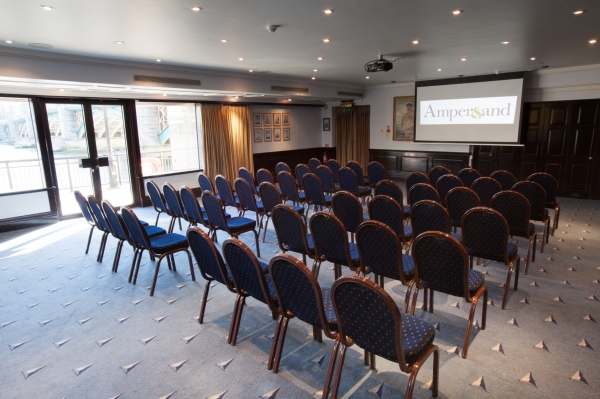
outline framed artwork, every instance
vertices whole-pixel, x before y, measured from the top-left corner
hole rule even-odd
[[[263,114],[263,118],[264,126],[267,127],[271,127],[272,125],[271,113],[265,113]]]
[[[290,114],[288,113],[283,113],[282,116],[283,120],[282,121],[282,126],[290,126]]]
[[[393,141],[414,141],[414,135],[415,117],[414,106],[415,100],[414,96],[402,96],[398,97],[394,97],[394,110],[393,133]]]
[[[262,129],[260,128],[255,128],[254,131],[254,142],[261,142],[263,141],[262,136]],[[258,115],[260,115],[259,113]]]
[[[272,141],[272,129],[270,128],[265,128],[264,131],[264,140],[265,142],[270,141]]]
[[[323,131],[330,131],[331,129],[331,118],[323,118]]]
[[[289,141],[290,139],[290,128],[283,128],[283,141]],[[285,121],[285,118],[284,119]]]
[[[281,114],[279,113],[274,113],[273,116],[273,126],[281,126]]]
[[[253,116],[253,126],[256,127],[262,127],[262,114],[260,113],[254,113]]]
[[[279,128],[274,128],[273,131],[273,140],[276,141],[281,141],[281,129]]]

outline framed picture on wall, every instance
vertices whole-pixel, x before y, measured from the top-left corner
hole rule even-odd
[[[255,128],[254,131],[254,142],[261,142],[263,141],[262,134],[262,129],[260,128]]]
[[[272,124],[271,113],[264,113],[263,116],[263,122],[265,127],[269,127],[273,125]]]
[[[323,118],[323,131],[330,131],[331,129],[331,118]]]
[[[273,116],[273,126],[281,126],[281,114],[279,113],[274,113]]]
[[[265,128],[264,131],[264,141],[272,141],[272,129],[270,128]]]
[[[273,140],[276,141],[281,141],[281,129],[279,128],[274,128],[273,131]]]
[[[282,126],[290,126],[290,114],[288,113],[283,113],[282,116]]]
[[[262,125],[262,114],[258,113],[254,113],[253,118],[254,127],[261,127]]]
[[[289,141],[290,139],[290,128],[283,128],[283,141]]]
[[[400,97],[394,97],[394,105],[393,138],[394,141],[414,141],[415,112],[414,111],[414,96],[402,96]]]

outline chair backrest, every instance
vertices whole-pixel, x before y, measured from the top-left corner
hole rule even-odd
[[[243,179],[249,183],[251,187],[256,187],[257,185],[253,175],[248,169],[244,167],[240,167],[238,170],[238,176]]]
[[[332,198],[332,207],[334,215],[339,218],[348,232],[356,232],[359,225],[364,221],[362,205],[356,196],[346,191],[338,191]]]
[[[235,198],[230,185],[226,178],[220,174],[215,177],[215,184],[217,188],[220,198],[227,206],[231,206],[237,208],[238,206],[235,200]]]
[[[311,172],[312,173],[316,173],[316,170],[318,166],[322,165],[321,161],[319,159],[315,158],[311,158],[308,162],[308,166]]]
[[[272,311],[276,311],[277,307],[273,303],[263,270],[258,260],[252,251],[246,244],[235,238],[229,238],[223,244],[223,255],[226,261],[232,276],[236,289],[237,293],[245,293],[262,302],[267,304]]]
[[[303,176],[308,173],[311,173],[311,171],[306,164],[298,164],[295,169],[297,182],[298,186],[303,187]]]
[[[469,270],[469,260],[467,252],[461,243],[452,236],[438,232],[426,232],[416,238],[412,245],[412,255],[415,265],[415,278],[420,287],[425,286],[431,289],[458,296],[462,296],[469,301],[470,295],[468,282]]]
[[[234,183],[234,185],[241,207],[245,209],[250,211],[257,212],[257,208],[256,201],[254,194],[256,189],[250,185],[247,181],[241,178],[237,178]]]
[[[309,249],[307,239],[307,231],[306,226],[302,218],[291,206],[282,204],[276,206],[272,211],[272,218],[279,246],[282,251],[286,251],[290,250],[296,252],[309,253]]]
[[[429,183],[435,187],[437,186],[437,181],[440,177],[445,175],[447,174],[451,174],[450,170],[442,166],[436,166],[431,168],[428,175],[431,183]]]
[[[146,184],[146,188],[153,206],[157,212],[166,212],[165,200],[164,199],[157,184],[153,181],[148,181]]]
[[[257,171],[257,179],[258,185],[259,185],[264,182],[275,183],[274,180],[273,176],[270,171],[264,168],[262,168]]]
[[[293,201],[299,201],[300,199],[297,187],[297,183],[292,174],[286,171],[283,171],[278,173],[278,181],[281,193],[285,199]]]
[[[403,207],[395,200],[392,197],[384,195],[376,195],[368,204],[369,219],[372,220],[378,221],[388,226],[400,237],[402,241],[405,241],[404,234],[404,214]]]
[[[216,198],[215,194],[209,191],[204,191],[201,196],[201,200],[206,212],[207,217],[210,225],[218,229],[227,230],[227,225],[223,209],[222,209],[220,201]]]
[[[538,172],[531,175],[527,178],[527,181],[532,181],[542,186],[546,193],[546,207],[554,207],[556,204],[556,199],[558,187],[557,179],[553,176],[547,173],[542,172]]]
[[[437,182],[437,188],[440,199],[443,206],[447,207],[446,198],[449,191],[454,188],[463,186],[463,182],[455,175],[448,174],[440,177]]]
[[[508,243],[509,227],[507,222],[503,216],[496,210],[486,207],[476,207],[466,212],[461,221],[461,229],[463,244],[468,249],[471,256],[480,257],[501,262],[508,264]]]
[[[375,189],[375,194],[376,196],[380,195],[384,195],[393,198],[401,206],[403,206],[403,193],[400,187],[394,182],[390,180],[381,180],[376,184]]]
[[[355,178],[356,182],[358,186],[364,186],[364,176],[363,171],[361,165],[357,162],[352,160],[347,162],[346,167],[351,169],[354,173],[356,177]]]
[[[180,188],[180,199],[183,206],[186,212],[187,217],[190,222],[194,224],[200,224],[205,225],[203,213],[200,207],[195,194],[191,188],[185,185]]]
[[[323,256],[328,260],[348,265],[352,265],[348,241],[348,234],[342,222],[333,214],[326,212],[317,212],[311,218],[309,224],[310,230],[313,240],[316,253],[318,257]]]
[[[423,183],[418,183],[413,185],[408,192],[408,198],[407,196],[408,203],[411,207],[418,202],[422,200],[430,200],[440,202],[440,198],[438,192],[434,187],[429,184]]]
[[[332,172],[335,183],[339,183],[338,178],[338,172],[341,167],[340,163],[337,160],[333,159],[329,159],[327,162],[327,166],[329,167]]]
[[[516,177],[511,173],[507,171],[503,170],[499,170],[492,173],[490,177],[498,182],[503,190],[510,190],[517,182]]]
[[[414,204],[411,208],[411,223],[413,231],[413,236],[416,237],[420,234],[427,231],[438,231],[444,233],[450,233],[451,224],[449,215],[446,209],[442,205],[437,202],[429,200],[423,200]]]
[[[335,281],[331,289],[332,304],[338,321],[338,334],[343,344],[349,345],[349,338],[360,347],[365,349],[377,355],[398,363],[402,371],[408,371],[405,359],[402,341],[402,322],[400,311],[394,301],[386,291],[370,280],[359,276],[350,275],[342,277]]]
[[[282,198],[276,186],[269,182],[262,182],[259,187],[259,194],[266,214],[269,215],[271,214],[273,209],[278,205],[282,203]]]
[[[83,215],[87,222],[91,225],[95,226],[96,222],[93,216],[87,200],[84,196],[79,190],[75,190],[74,195]]]
[[[101,208],[99,201],[91,194],[88,198],[88,203],[96,221],[96,224],[99,229],[105,232],[110,232],[110,228],[107,222],[104,214]]]
[[[402,244],[397,234],[387,225],[378,221],[370,220],[361,224],[356,234],[356,241],[360,257],[361,267],[364,271],[386,276],[387,275],[399,276],[402,283],[405,283],[405,279],[403,267],[402,248]]]
[[[181,217],[186,218],[185,213],[184,215],[183,209],[178,191],[169,183],[165,183],[163,186],[163,193],[166,201],[168,205],[168,214],[172,216]]]
[[[273,257],[269,264],[269,273],[272,279],[280,306],[283,313],[291,314],[301,320],[309,324],[323,328],[327,336],[331,336],[324,308],[321,288],[316,278],[308,268],[299,260],[287,254],[284,254]]]
[[[429,178],[425,173],[419,172],[411,172],[408,176],[406,180],[406,192],[408,193],[412,187],[416,184],[422,183],[426,184],[430,184],[430,182]]]
[[[496,180],[489,177],[482,177],[474,181],[470,188],[478,195],[480,200],[481,206],[489,206],[492,197],[499,192],[502,191],[502,187]]]
[[[353,170],[347,167],[342,167],[338,172],[338,178],[340,186],[340,189],[346,191],[350,192],[355,195],[359,196],[358,183],[357,185],[356,175]]]
[[[134,211],[129,207],[126,206],[121,209],[121,215],[129,233],[129,237],[131,238],[133,245],[139,248],[147,250],[151,250],[149,239],[146,232],[144,228],[141,224]]]
[[[190,227],[186,234],[190,249],[195,259],[202,276],[206,280],[213,279],[227,286],[230,291],[235,291],[230,280],[227,276],[228,275],[227,268],[217,248],[214,243],[204,231],[197,227]]]
[[[102,200],[102,208],[105,215],[110,228],[112,234],[117,238],[123,240],[129,240],[128,231],[126,225],[117,211],[108,200]]]
[[[335,192],[335,185],[333,176],[332,172],[329,167],[324,165],[317,166],[316,173],[315,173],[321,181],[323,188],[326,192]]]
[[[213,192],[214,194],[214,188],[212,183],[209,177],[203,173],[201,173],[203,172],[199,173],[197,179],[202,192],[207,191]]]
[[[307,203],[312,204],[326,206],[323,188],[320,180],[314,173],[308,173],[303,176],[302,183],[306,197]]]
[[[465,187],[471,187],[472,183],[481,176],[479,172],[476,170],[472,168],[465,168],[461,170],[460,170],[458,174],[457,175],[462,181]]]
[[[530,210],[531,207],[527,198],[523,195],[517,192],[508,190],[500,192],[493,197],[489,207],[499,212],[507,221],[511,235],[525,237],[529,238],[531,233],[529,230]]]
[[[373,161],[368,164],[367,169],[367,173],[369,181],[370,187],[374,187],[381,181],[385,179],[385,167],[380,163],[376,161]]]
[[[276,172],[278,176],[280,172],[285,171],[291,173],[292,173],[292,171],[288,164],[284,162],[278,162],[276,166]]]
[[[531,212],[530,216],[531,220],[544,221],[545,219],[546,193],[542,186],[532,181],[522,181],[513,186],[512,190],[522,194],[526,197],[530,204],[531,208]]]
[[[447,208],[451,221],[456,226],[460,226],[460,223],[465,212],[472,208],[477,207],[481,205],[478,195],[472,190],[466,187],[457,187],[450,190],[446,196]]]

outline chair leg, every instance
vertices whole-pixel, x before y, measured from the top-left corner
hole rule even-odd
[[[260,254],[259,239],[258,234],[256,230],[251,230],[254,232],[255,238],[256,248],[257,252],[257,256],[259,259],[261,255]]]
[[[320,268],[322,261],[320,260],[314,260],[313,265],[312,272],[316,279],[318,277],[320,271]]]
[[[133,285],[137,284],[136,283],[139,270],[142,256],[143,254],[143,250],[140,250],[137,260],[133,278]]]
[[[532,242],[535,238],[535,234],[533,238],[530,238],[529,243],[526,261],[526,265],[524,273],[525,276],[526,274],[527,276],[529,267],[531,256],[531,251],[533,246],[533,242]]]
[[[173,270],[172,265],[171,259],[168,255],[167,257],[167,262],[168,268],[169,270]]]
[[[337,398],[337,395],[341,378],[342,371],[343,365],[345,359],[346,351],[347,347],[343,344],[339,354],[337,369],[335,373],[335,378],[333,382],[332,393],[332,398]]]
[[[237,338],[239,331],[243,309],[245,302],[245,297],[241,297],[238,307],[236,318],[236,323],[234,326],[233,336],[231,338],[232,342],[231,343],[232,346],[235,346],[237,342]]]
[[[92,226],[90,230],[89,236],[86,248],[85,254],[88,254],[91,241],[91,240],[95,226]]]
[[[463,359],[466,359],[469,345],[470,343],[470,338],[475,310],[476,310],[477,301],[478,297],[474,297],[476,298],[471,298],[471,307],[468,320],[468,324],[466,329],[464,341],[463,345],[462,356]]]
[[[546,222],[547,225],[546,230],[546,243],[547,245],[549,241],[550,225],[550,218],[548,218]]]
[[[305,265],[306,265],[306,254],[302,254],[302,260]]]
[[[517,257],[517,263],[515,271],[515,278],[514,287],[514,291],[517,291],[518,289],[518,285],[520,270],[520,257]]]
[[[155,222],[155,226],[157,226],[158,222],[161,212],[158,212],[157,215]]]
[[[269,356],[267,363],[267,369],[272,370],[274,374],[277,371],[273,371],[273,366],[276,353],[278,348],[279,340],[281,329],[283,322],[284,317],[281,313],[277,318],[276,326],[273,338]]]
[[[160,264],[162,260],[165,256],[164,254],[160,256],[159,257],[156,263],[155,271],[151,287],[150,292],[150,296],[153,296],[157,280],[160,266]],[[167,259],[168,257],[170,255],[167,255]]]
[[[108,236],[108,232],[104,232],[102,237],[98,255],[97,258],[97,262],[101,263],[103,259],[104,252]]]
[[[179,217],[178,217],[179,229],[182,230],[181,218]]]
[[[419,287],[417,286],[413,293],[413,297],[412,301],[410,314],[414,316],[415,309],[418,295],[419,289]]]
[[[487,309],[488,295],[487,286],[483,294],[484,295],[484,299],[482,311],[482,320],[481,329],[484,330],[486,329]]]
[[[317,342],[322,343],[322,329],[316,326],[313,326],[313,340],[315,340]]]
[[[364,359],[364,365],[366,366],[370,366],[370,358],[371,360],[370,352],[366,349],[364,349],[363,357]]]
[[[204,313],[205,315],[205,309],[210,288],[210,285],[213,280],[209,278],[206,282],[202,300],[201,307],[198,320],[198,323],[201,324],[203,323]]]
[[[544,251],[545,244],[547,241],[547,236],[546,238],[547,232],[548,223],[544,222],[544,228],[541,243],[541,247],[540,252],[543,253]]]
[[[326,377],[322,397],[324,399],[328,399],[329,395],[330,388],[331,382],[335,368],[337,357],[339,351],[339,347],[341,343],[339,337],[334,341],[330,358],[328,369],[326,373]]]
[[[190,272],[192,280],[192,281],[196,281],[195,274],[193,267],[193,262],[190,254],[188,250],[186,248],[185,253],[187,254],[190,268]]]
[[[409,281],[411,282],[408,282],[406,294],[404,303],[403,308],[403,312],[406,313],[408,312],[408,307],[410,303],[410,296],[414,283],[414,281]]]
[[[269,220],[269,215],[266,215],[266,219],[263,234],[263,243],[265,243],[266,233]],[[261,225],[262,223],[262,217],[261,219]]]
[[[275,355],[273,369],[273,373],[277,373],[283,349],[286,334],[289,321],[289,318],[285,317],[283,320],[279,334],[278,341],[277,349]]]
[[[434,291],[433,289],[429,289],[429,312],[432,313],[433,313],[434,303]]]
[[[470,269],[473,269],[473,256],[471,256],[469,257],[470,261],[469,259],[470,265]]]
[[[119,240],[115,254],[115,257],[113,263],[112,272],[115,273],[117,272],[122,249],[124,242],[123,240]]]
[[[235,324],[237,319],[237,315],[239,306],[239,302],[241,297],[240,295],[236,295],[236,300],[234,304],[234,308],[232,314],[229,332],[227,339],[228,344],[231,344],[233,336],[233,332],[235,329]]]
[[[129,275],[128,282],[131,283],[133,275],[137,261],[139,250],[134,248],[134,254],[133,258]]]
[[[501,309],[505,309],[510,284],[511,276],[513,268],[513,264],[511,261],[508,266],[507,278],[505,283],[503,301],[502,299],[502,304]]]
[[[426,287],[424,287],[423,294],[423,308],[426,312],[428,308],[428,288]]]
[[[432,396],[437,399],[438,393],[439,367],[439,350],[436,345],[432,345],[421,357],[417,362],[412,365],[409,380],[406,391],[405,395],[405,399],[411,399],[413,394],[415,381],[419,371],[423,363],[428,359],[433,351],[434,357],[433,373],[432,392]]]

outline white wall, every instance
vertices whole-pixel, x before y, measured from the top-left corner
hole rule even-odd
[[[290,113],[290,141],[283,141],[283,131],[281,141],[276,141],[264,142],[264,126],[263,129],[263,142],[253,142],[253,153],[259,153],[294,150],[298,149],[322,147],[322,128],[321,109],[324,107],[314,106],[300,106],[258,105],[251,105],[250,110],[252,114],[257,113]]]
[[[524,101],[528,102],[549,101],[561,101],[585,99],[596,99],[600,98],[600,65],[590,65],[570,68],[539,70],[533,73],[528,74],[525,84],[525,92]]]
[[[23,216],[49,212],[51,211],[47,193],[45,190],[40,192],[28,193],[5,196],[0,197],[0,220],[13,218]]]

